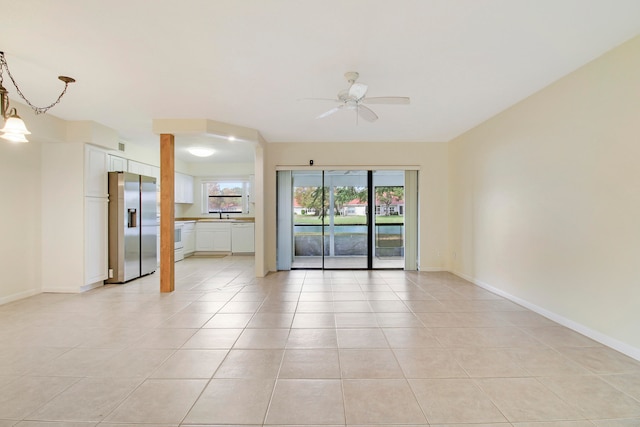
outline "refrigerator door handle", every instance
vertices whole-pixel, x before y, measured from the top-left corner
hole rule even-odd
[[[129,208],[127,214],[128,212],[127,218],[128,216],[128,228],[136,228],[137,226],[137,210],[133,208]]]

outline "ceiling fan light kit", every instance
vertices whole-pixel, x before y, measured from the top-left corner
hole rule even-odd
[[[324,118],[333,114],[341,110],[347,110],[356,111],[356,119],[361,118],[372,123],[378,119],[377,114],[371,109],[363,104],[407,105],[411,102],[409,97],[390,96],[384,97],[372,97],[366,98],[368,87],[366,84],[356,82],[360,73],[351,71],[344,74],[344,75],[350,87],[339,91],[337,95],[337,99],[327,99],[341,104],[317,116],[316,119]]]

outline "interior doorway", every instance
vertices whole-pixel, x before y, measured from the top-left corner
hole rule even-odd
[[[278,172],[278,242],[277,246],[278,270],[300,269],[406,269],[406,235],[405,171],[399,170],[386,171],[363,170],[292,170]]]

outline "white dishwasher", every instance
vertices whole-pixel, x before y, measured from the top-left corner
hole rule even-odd
[[[252,253],[255,251],[254,238],[254,223],[231,223],[231,245],[232,253]]]

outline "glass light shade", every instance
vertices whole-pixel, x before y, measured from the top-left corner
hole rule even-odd
[[[24,135],[25,134],[17,133],[6,133],[1,135],[0,134],[0,138],[2,138],[11,142],[18,143],[24,143],[29,142]]]
[[[5,125],[0,131],[9,134],[17,134],[26,135],[31,133],[27,129],[25,123],[15,112],[5,120]]]
[[[204,147],[191,147],[187,149],[190,154],[200,157],[208,157],[212,155],[213,155],[214,151],[213,149]]]

